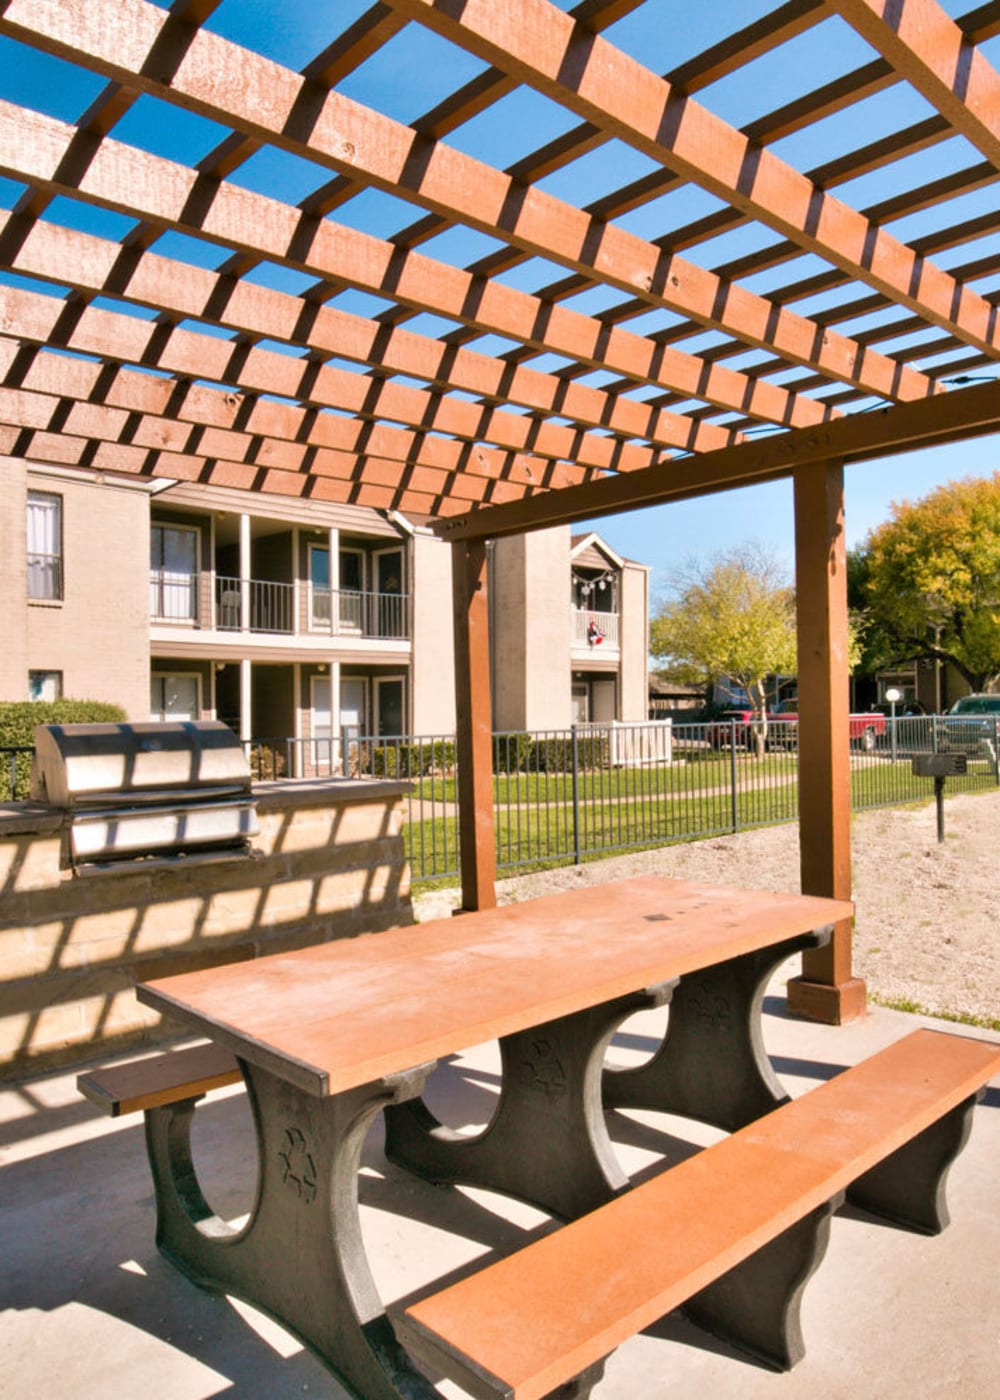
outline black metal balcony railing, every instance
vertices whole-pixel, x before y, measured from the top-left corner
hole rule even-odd
[[[410,596],[406,594],[308,588],[308,631],[338,636],[404,641],[410,637]],[[296,630],[296,588],[288,583],[216,575],[213,582],[214,604],[214,625],[217,630],[292,635]],[[150,615],[153,621],[195,624],[199,619],[200,576],[154,569],[150,575]]]
[[[355,590],[335,590],[313,587],[310,591],[310,630],[325,632],[340,636],[352,635],[381,639],[407,639],[410,634],[410,598],[408,594],[374,592]]]
[[[215,576],[215,591],[216,626],[220,631],[242,631],[244,624],[244,598],[247,603],[246,625],[251,632],[279,634],[292,634],[295,630],[294,584],[278,582]]]

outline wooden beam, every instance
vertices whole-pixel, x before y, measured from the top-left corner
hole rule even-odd
[[[71,436],[64,431],[34,431],[0,423],[0,452],[26,460],[84,469],[106,475],[169,479],[304,499],[364,506],[374,509],[401,511],[416,519],[430,518],[454,508],[447,499],[442,500],[429,493],[403,489],[399,484],[383,484],[374,480],[345,480],[267,468],[219,459],[210,459],[169,451],[136,447],[130,444]],[[505,482],[495,485],[504,494]]]
[[[842,464],[827,462],[796,470],[794,479],[799,711],[799,808],[801,887],[804,894],[851,899],[851,826],[848,627]],[[850,920],[836,924],[828,946],[803,953],[802,976],[788,982],[788,1011],[829,1024],[840,1024],[862,1015],[865,1008],[865,985],[852,974]]]
[[[798,246],[829,261],[979,349],[994,352],[1000,349],[1000,322],[983,298],[854,210],[821,189],[772,152],[753,144],[741,133],[602,38],[580,32],[565,13],[546,0],[509,0],[500,8],[488,0],[467,0],[458,10],[446,0],[386,0],[398,12],[414,18],[656,160],[661,161],[732,206],[778,230]]]
[[[488,559],[485,541],[458,542],[452,547],[456,704],[456,751],[462,883],[462,910],[471,911],[495,907],[495,830],[492,761],[492,708],[490,682],[488,596]]]
[[[82,404],[104,412],[101,432],[95,431],[101,415],[92,414],[86,434],[164,448],[170,443],[177,450],[326,475],[351,476],[367,458],[397,463],[401,477],[408,468],[425,468],[450,478],[442,493],[471,503],[486,500],[485,481],[502,479],[534,489],[561,487],[593,476],[570,463],[559,463],[526,454],[499,452],[488,447],[357,418],[335,415],[255,396],[248,396],[48,352],[0,335],[0,385],[3,391],[18,391],[24,398],[19,426],[42,427],[58,422],[67,432],[76,433],[83,420]],[[34,407],[30,397],[45,396]]]
[[[844,417],[819,429],[790,431],[696,458],[678,458],[641,472],[563,490],[532,501],[456,517],[439,525],[438,532],[447,539],[494,537],[561,524],[574,524],[604,515],[629,511],[670,500],[684,499],[786,477],[797,467],[835,458],[846,462],[871,459],[935,444],[1000,431],[1000,396],[994,383],[948,392],[932,399]]]
[[[0,31],[171,102],[183,105],[315,163],[326,166],[510,242],[642,298],[652,307],[666,307],[885,398],[905,400],[935,392],[929,379],[833,332],[820,333],[811,321],[742,288],[730,286],[697,265],[671,255],[619,227],[593,219],[584,212],[440,142],[425,141],[411,129],[337,93],[311,89],[301,76],[205,30],[179,41],[169,81],[159,79],[170,26],[163,12],[135,1],[90,0],[85,10],[64,13],[41,0],[13,0],[0,15]],[[416,0],[390,0],[402,12],[437,22],[439,13]],[[494,45],[499,67],[518,65],[517,77],[532,82],[533,69]],[[618,52],[583,27],[573,32],[614,55]],[[605,109],[585,103],[587,116],[605,128]],[[663,81],[635,63],[636,73],[669,91]],[[557,99],[574,108],[576,93],[560,91]],[[497,8],[488,0],[487,8],[503,18],[509,6]],[[550,12],[572,26],[572,19],[553,7]],[[551,24],[542,26],[549,38],[560,38]],[[665,152],[656,141],[653,159],[662,160]]]
[[[562,354],[594,368],[603,368],[766,421],[803,427],[831,417],[820,402],[790,395],[785,389],[724,368],[708,367],[696,356],[656,344],[649,339],[465,271],[224,181],[207,180],[194,170],[107,138],[94,150],[88,141],[85,168],[75,169],[74,154],[79,132],[71,126],[0,100],[0,172],[43,189],[107,207],[295,270],[393,299],[419,311],[429,311],[481,331],[505,336],[544,353]],[[683,441],[688,425],[674,423],[674,446]]]
[[[731,442],[733,435],[727,430],[647,409],[637,401],[614,399],[599,390],[563,381],[558,377],[401,330],[394,331],[369,320],[193,266],[149,252],[132,253],[112,241],[39,222],[21,231],[7,261],[12,270],[47,280],[58,274],[59,281],[91,295],[107,294],[163,312],[177,320],[193,318],[227,327],[238,335],[279,340],[325,356],[346,359],[494,399],[518,403],[534,411],[567,417],[605,430],[618,431],[626,423],[635,436],[648,438],[657,429],[676,423],[683,447]],[[380,407],[381,417],[555,458],[578,461],[581,465],[623,471],[641,469],[660,456],[655,448],[433,393],[393,385],[402,412]],[[339,396],[327,400],[331,406],[355,408],[377,392],[372,378],[340,371]],[[265,390],[280,393],[289,373],[276,368],[275,381]],[[14,227],[14,215],[0,213],[0,238]]]
[[[484,464],[478,452],[469,452],[466,464],[453,470],[415,447],[409,459],[380,456],[378,451],[379,429],[364,448],[309,445],[273,438],[259,432],[235,430],[214,422],[192,422],[107,403],[98,395],[89,398],[0,386],[0,422],[15,427],[132,449],[138,470],[146,474],[145,453],[166,454],[189,465],[177,468],[177,475],[199,474],[204,463],[218,460],[264,472],[275,471],[383,487],[400,494],[420,492],[430,503],[454,502],[460,510],[494,501],[513,502],[536,490],[558,488],[560,471],[539,475],[514,455],[509,462]],[[201,390],[196,398],[204,404],[207,391]]]
[[[984,155],[994,168],[1000,171],[1000,76],[983,53],[967,39],[962,29],[935,0],[900,0],[888,7],[884,0],[830,0],[830,8],[836,11],[943,115],[955,133],[963,136]]]

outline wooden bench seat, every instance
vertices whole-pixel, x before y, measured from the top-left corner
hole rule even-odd
[[[780,1366],[789,1366],[802,1354],[797,1308],[802,1289],[822,1256],[830,1212],[846,1197],[863,1209],[931,1234],[948,1223],[942,1188],[947,1167],[964,1144],[977,1094],[1000,1067],[1000,1045],[928,1030],[920,1030],[609,1203],[406,1309],[395,1321],[402,1343],[435,1372],[449,1376],[476,1396],[533,1400],[550,1395],[586,1395],[613,1348],[679,1305],[713,1333]]]
[[[77,1089],[110,1116],[115,1117],[201,1096],[210,1090],[237,1082],[242,1078],[233,1053],[218,1045],[209,1043],[104,1068],[79,1075],[77,1079]]]

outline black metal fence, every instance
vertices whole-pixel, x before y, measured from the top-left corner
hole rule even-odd
[[[765,731],[733,720],[697,724],[645,723],[577,726],[567,730],[495,733],[493,747],[495,823],[498,870],[540,868],[798,819],[798,727],[795,721],[770,721]],[[407,800],[406,837],[414,880],[452,880],[459,874],[459,841],[454,741],[452,736],[378,737],[345,730],[337,739],[254,742],[250,755],[256,777],[339,775],[404,778],[415,785]],[[931,799],[934,780],[914,775],[912,759],[920,753],[953,752],[966,756],[967,772],[947,779],[948,793],[980,791],[999,786],[1000,720],[991,717],[971,725],[968,721],[932,716],[880,720],[852,729],[851,760],[852,807],[856,810]]]
[[[798,727],[794,721],[771,721],[765,730],[729,720],[694,724],[651,723],[588,725],[553,731],[497,733],[493,743],[495,823],[498,868],[507,871],[579,862],[591,858],[797,820],[798,810]],[[455,747],[452,735],[376,737],[347,728],[337,736],[300,739],[253,740],[248,746],[252,774],[258,781],[336,776],[406,779],[413,784],[407,799],[405,837],[415,881],[454,880],[460,869]],[[852,732],[851,791],[854,811],[924,800],[934,796],[934,780],[914,774],[913,759],[921,754],[947,752],[965,757],[966,772],[947,778],[946,793],[982,791],[1000,786],[1000,717],[927,717],[879,718],[873,737],[866,726]],[[0,750],[0,800],[27,795],[31,750]]]

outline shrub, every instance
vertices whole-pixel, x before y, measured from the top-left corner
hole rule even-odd
[[[534,743],[531,735],[526,732],[512,732],[493,735],[493,772],[508,774],[530,770]]]
[[[249,758],[250,775],[253,781],[268,781],[282,779],[287,771],[287,758],[283,749],[267,743],[256,743],[251,746]]]
[[[573,743],[569,736],[560,736],[534,742],[531,769],[541,772],[554,773],[567,773],[573,770]],[[610,758],[609,740],[607,733],[597,733],[578,737],[576,748],[578,770],[594,770],[608,766]]]
[[[0,702],[0,751],[8,749],[34,749],[34,730],[37,725],[106,722],[122,722],[127,716],[118,705],[99,701],[62,699],[55,701]],[[25,800],[29,796],[31,759],[30,753],[16,754],[16,781],[12,790],[11,767],[6,754],[0,753],[0,800]]]
[[[406,779],[453,772],[455,761],[454,742],[447,740],[427,740],[410,743],[390,743],[374,746],[371,751],[371,771],[373,776]]]

